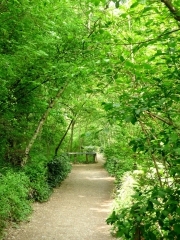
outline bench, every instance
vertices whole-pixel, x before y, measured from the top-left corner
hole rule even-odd
[[[97,162],[96,161],[96,152],[69,152],[67,153],[70,157],[73,156],[74,156],[74,160],[73,161],[74,163],[78,162],[77,159],[78,156],[81,155],[85,155],[86,164],[87,163],[92,162],[90,161],[89,160],[89,156],[92,156],[93,160],[93,163]]]

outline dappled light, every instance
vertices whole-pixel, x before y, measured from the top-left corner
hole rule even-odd
[[[91,208],[90,209],[90,210],[95,211],[100,213],[101,212],[105,212],[109,214],[109,212],[112,206],[112,201],[107,201],[103,202],[99,204],[97,204],[97,207]]]
[[[112,181],[112,177],[106,177],[104,178],[96,176],[91,176],[93,177],[86,177],[87,180],[94,181],[98,181],[100,180],[105,181]]]

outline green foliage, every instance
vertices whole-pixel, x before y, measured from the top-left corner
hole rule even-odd
[[[148,187],[151,189],[136,189],[136,194],[132,196],[132,201],[130,206],[126,207],[122,207],[118,210],[114,210],[110,217],[106,220],[108,224],[113,224],[117,236],[123,239],[135,239],[136,237],[140,237],[146,239],[179,239],[180,235],[179,227],[179,223],[180,213],[178,204],[180,199],[179,198],[179,186],[173,189],[169,187],[167,188],[160,188],[157,184],[154,188]]]
[[[53,161],[48,162],[47,167],[47,172],[48,176],[47,179],[48,185],[52,188],[59,186],[64,179],[68,176],[68,174],[71,170],[71,165],[69,157],[66,155],[61,155],[52,160]]]
[[[2,235],[5,228],[9,223],[22,221],[27,219],[27,218],[31,212],[31,205],[32,201],[36,201],[43,202],[48,200],[52,192],[53,188],[59,185],[67,176],[71,169],[71,165],[68,158],[66,156],[62,156],[56,160],[49,162],[47,165],[46,161],[38,158],[30,162],[22,169],[18,168],[11,170],[12,166],[8,165],[3,167],[1,171],[0,178],[0,236]]]
[[[46,163],[42,162],[39,160],[37,161],[30,162],[24,167],[23,172],[29,177],[30,183],[30,189],[29,198],[34,200],[35,201],[43,202],[48,200],[52,192],[50,186],[48,185],[47,178],[48,178],[47,169]]]
[[[113,156],[114,157],[110,157],[106,160],[105,167],[107,170],[111,175],[112,176],[116,176],[117,181],[118,180],[120,180],[121,176],[122,178],[123,173],[127,171],[131,171],[133,168],[133,160],[128,159],[124,160],[121,159],[121,156],[117,157]]]
[[[22,174],[26,175],[30,181],[27,187],[29,198],[40,201],[47,200],[51,192],[51,188],[60,184],[70,170],[69,163],[63,156],[47,163],[47,159],[51,159],[54,154],[55,147],[66,131],[67,124],[73,119],[74,123],[61,146],[61,152],[66,152],[75,149],[79,149],[83,146],[96,145],[104,149],[106,160],[106,169],[120,182],[124,172],[133,170],[134,164],[147,175],[151,167],[155,173],[152,179],[147,176],[140,185],[142,189],[134,197],[135,206],[125,207],[113,213],[111,223],[116,224],[118,234],[128,239],[139,233],[146,239],[179,239],[179,225],[178,221],[179,207],[178,203],[180,171],[180,130],[179,101],[180,93],[179,70],[180,66],[179,31],[179,0],[170,1],[116,0],[108,2],[104,0],[66,1],[32,1],[24,0],[22,1],[0,1],[0,59],[0,159],[2,165],[10,162],[11,166],[20,166],[30,139],[37,133],[38,137],[36,142],[32,146],[29,162],[22,170]],[[59,97],[53,109],[49,109],[49,116],[45,119],[44,114],[59,90],[64,87],[68,83],[63,95]],[[12,174],[5,169],[1,181]],[[44,120],[42,128],[37,128],[40,119]],[[138,175],[139,180],[143,177]],[[21,187],[22,182],[18,180]]]
[[[3,230],[7,225],[10,222],[18,222],[27,219],[28,215],[30,214],[32,209],[30,203],[29,199],[28,201],[30,184],[29,179],[24,173],[20,173],[11,171],[7,171],[5,175],[1,175],[0,178],[0,235],[2,234]]]
[[[179,136],[180,132],[179,119],[179,102],[177,98],[179,98],[179,47],[176,45],[179,40],[178,32],[179,30],[176,25],[177,16],[175,11],[170,17],[168,7],[161,8],[162,2],[138,1],[135,0],[118,6],[120,10],[117,14],[116,22],[113,26],[120,25],[124,26],[122,33],[115,38],[117,44],[115,52],[119,51],[118,62],[118,76],[115,80],[116,84],[108,89],[109,97],[102,105],[106,111],[110,123],[114,125],[118,124],[121,127],[132,125],[138,131],[131,131],[131,128],[127,129],[124,140],[128,142],[130,151],[134,151],[135,162],[139,170],[137,171],[143,171],[146,177],[142,177],[139,173],[136,180],[141,180],[138,187],[135,191],[135,195],[131,196],[131,204],[119,204],[119,208],[115,209],[108,220],[114,227],[118,237],[125,239],[179,239],[178,225],[179,221],[179,173]],[[114,165],[110,162],[109,167],[116,177],[118,171],[116,171]],[[128,148],[121,148],[121,140],[118,145],[125,153]],[[121,198],[117,197],[116,202],[121,202]],[[176,5],[176,1],[173,1],[171,6]],[[108,31],[114,32],[111,26]],[[165,16],[169,16],[168,21],[166,20]],[[151,168],[153,168],[154,174],[151,173]],[[128,154],[126,160],[129,161]],[[115,162],[116,158],[111,161]]]
[[[119,181],[121,178],[124,172],[131,171],[133,170],[134,165],[134,161],[133,157],[129,155],[125,156],[123,154],[119,148],[119,147],[111,145],[110,147],[105,148],[104,153],[105,159],[106,157],[105,167],[109,173],[113,176],[115,176],[117,181]]]
[[[128,124],[127,126],[123,124],[123,128],[121,129],[112,126],[113,136],[109,137],[113,140],[109,140],[109,144],[104,148],[104,156],[106,160],[105,165],[105,167],[109,173],[113,176],[115,176],[117,183],[121,182],[121,178],[125,172],[129,171],[133,171],[136,167],[136,166],[140,161],[141,156],[138,156],[139,159],[137,159],[137,156],[132,150],[128,143],[129,142],[131,138],[131,134],[134,133],[139,134],[139,130],[132,126]]]

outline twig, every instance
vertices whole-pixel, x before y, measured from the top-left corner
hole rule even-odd
[[[159,116],[154,114],[154,113],[147,111],[145,112],[153,118],[159,119],[161,121],[168,125],[173,126],[173,122],[167,120],[162,118],[162,117]]]

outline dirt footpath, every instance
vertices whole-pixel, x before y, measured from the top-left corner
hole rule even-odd
[[[83,165],[74,165],[72,171],[67,179],[62,183],[60,187],[56,189],[48,202],[44,203],[34,203],[34,212],[31,217],[29,223],[24,223],[17,229],[10,229],[10,230],[5,240],[80,240],[112,240],[113,238],[110,234],[110,227],[106,225],[105,221],[110,212],[112,205],[113,178],[111,178],[103,168],[101,159],[97,161],[99,163]]]

